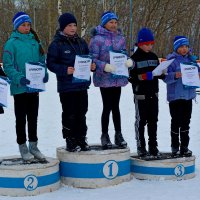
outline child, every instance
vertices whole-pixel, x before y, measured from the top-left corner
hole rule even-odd
[[[38,62],[45,63],[45,59],[44,52],[40,44],[39,38],[35,32],[31,28],[31,19],[28,14],[22,12],[18,12],[13,18],[14,29],[10,37],[6,43],[4,47],[3,58],[3,64],[5,72],[8,77],[11,81],[11,93],[14,97],[14,105],[16,121],[16,126],[17,142],[19,146],[20,153],[24,161],[29,161],[35,158],[40,160],[44,160],[45,156],[40,152],[37,146],[37,122],[39,103],[39,95],[37,92],[33,93],[27,93],[27,85],[31,83],[26,77],[25,70],[25,66],[27,62]],[[26,144],[26,122],[28,122],[28,128],[29,150]],[[42,82],[48,82],[48,76],[47,72]]]
[[[195,88],[185,87],[182,82],[182,76],[180,66],[181,63],[190,62],[196,63],[193,56],[190,55],[189,50],[189,42],[187,37],[183,36],[175,36],[173,45],[174,47],[174,52],[168,55],[166,59],[175,59],[172,64],[168,68],[168,74],[164,80],[167,84],[167,99],[169,102],[169,106],[171,118],[171,140],[172,156],[176,156],[180,154],[182,156],[191,156],[193,152],[188,149],[189,141],[189,131],[190,127],[189,127],[192,111],[192,101],[196,96]],[[180,143],[179,140],[179,134],[180,136]]]
[[[60,97],[60,101],[62,105],[62,127],[63,138],[66,139],[67,147],[66,149],[71,152],[84,151],[90,150],[90,148],[86,141],[87,128],[86,121],[86,115],[88,108],[88,95],[87,90],[91,82],[92,81],[78,82],[73,82],[73,78],[75,59],[76,55],[85,55],[89,54],[87,43],[81,38],[77,34],[77,21],[74,15],[70,13],[64,13],[59,17],[58,21],[60,26],[52,42],[49,47],[47,57],[47,66],[49,70],[56,74],[57,78],[57,87]],[[91,70],[95,70],[96,66],[94,63],[91,66]]]
[[[151,30],[147,28],[143,28],[138,32],[138,36],[137,43],[138,47],[134,54],[130,57],[135,61],[135,66],[130,72],[130,76],[129,80],[132,84],[133,94],[134,92],[135,114],[135,130],[137,145],[137,150],[138,156],[142,157],[147,155],[146,145],[144,133],[145,133],[145,127],[147,124],[147,128],[149,139],[148,138],[149,155],[154,156],[159,155],[159,151],[157,147],[157,132],[158,110],[158,94],[159,90],[158,83],[158,78],[152,76],[152,71],[158,66],[159,62],[157,55],[152,52],[154,42],[154,38],[153,34]]]
[[[127,78],[123,77],[115,78],[114,77],[111,72],[115,71],[115,67],[108,63],[110,63],[109,51],[112,50],[117,51],[121,51],[126,49],[126,44],[125,39],[120,30],[117,29],[118,25],[118,18],[115,13],[108,11],[103,13],[101,17],[101,24],[95,28],[89,45],[90,53],[94,56],[94,61],[97,65],[96,71],[94,73],[93,79],[95,87],[100,87],[101,94],[103,103],[103,110],[101,118],[102,133],[101,138],[102,149],[108,149],[112,148],[112,144],[110,140],[108,132],[109,118],[110,112],[112,111],[113,120],[114,124],[115,132],[115,144],[121,148],[126,148],[127,144],[122,135],[121,130],[121,122],[120,115],[119,104],[121,93],[121,87],[126,86],[128,82]],[[132,61],[130,58],[127,62],[128,66],[132,66]]]

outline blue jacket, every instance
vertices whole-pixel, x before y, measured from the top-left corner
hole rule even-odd
[[[76,55],[85,55],[89,54],[88,46],[86,42],[82,39],[79,37],[74,38],[70,38],[65,36],[59,31],[58,30],[53,40],[48,49],[47,58],[47,66],[49,70],[56,74],[57,78],[57,89],[59,93],[65,92],[76,91],[84,90],[88,89],[91,82],[92,81],[80,82],[73,82],[73,75],[68,75],[67,72],[67,68],[70,67],[74,67],[75,59]]]
[[[169,102],[180,99],[188,100],[193,99],[196,97],[196,93],[194,88],[185,87],[182,83],[182,78],[175,79],[175,73],[177,72],[181,72],[180,65],[180,63],[186,62],[190,62],[194,61],[192,60],[190,55],[182,56],[179,54],[175,52],[172,52],[174,53],[168,55],[167,58],[168,60],[176,58],[168,68],[168,76],[167,74],[164,80],[167,84],[167,99]],[[199,72],[199,69],[198,70]]]

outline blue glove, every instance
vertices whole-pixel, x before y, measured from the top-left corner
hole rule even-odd
[[[29,80],[24,77],[20,79],[20,84],[24,86],[25,86],[29,84],[30,84],[30,80]]]
[[[152,72],[148,72],[146,73],[147,77],[147,80],[153,80],[153,76]]]
[[[49,77],[48,73],[46,73],[43,79],[43,83],[47,83],[49,79]]]

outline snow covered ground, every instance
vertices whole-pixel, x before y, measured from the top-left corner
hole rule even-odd
[[[200,95],[196,99],[197,103],[193,102],[193,111],[191,123],[190,139],[190,148],[196,157],[196,177],[190,180],[174,181],[143,181],[133,178],[130,182],[126,182],[115,186],[97,189],[81,189],[63,186],[55,192],[42,194],[37,196],[25,197],[16,197],[0,196],[0,200],[8,200],[12,199],[17,200],[61,200],[65,199],[70,200],[105,200],[109,199],[122,200],[138,199],[143,200],[167,200],[172,199],[191,200],[195,200],[199,198],[200,168],[200,147],[200,128],[199,124],[200,114],[200,106],[198,102],[200,102]],[[56,148],[65,145],[65,141],[62,139],[61,126],[61,107],[56,89],[56,82],[54,74],[50,73],[50,79],[46,86],[47,86],[47,91],[40,94],[40,104],[38,124],[39,148],[46,156],[52,157],[56,157]],[[15,129],[15,122],[13,104],[13,98],[9,96],[9,106],[5,110],[5,114],[0,116],[0,157],[15,155],[19,155],[18,146],[16,142]],[[135,114],[131,84],[130,84],[122,89],[122,94],[120,103],[123,134],[132,152],[136,152],[136,145],[134,131],[134,118]],[[101,98],[99,88],[95,88],[92,84],[88,92],[89,94],[89,110],[87,114],[88,136],[89,143],[100,143],[101,128],[100,121],[102,106]],[[160,151],[170,151],[170,118],[168,106],[166,99],[166,88],[164,83],[160,82],[159,112],[158,133],[158,143]],[[114,130],[113,125],[111,122],[109,128],[112,142],[114,138]]]

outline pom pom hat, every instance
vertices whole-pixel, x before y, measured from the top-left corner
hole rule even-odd
[[[75,17],[75,16],[70,13],[65,13],[61,15],[58,20],[61,32],[62,31],[63,31],[67,25],[71,23],[75,23],[77,26],[77,21]]]
[[[187,37],[183,36],[175,36],[173,45],[174,47],[174,51],[178,51],[177,50],[179,47],[184,45],[189,46],[189,41]]]
[[[113,19],[117,20],[118,22],[118,17],[117,16],[114,12],[108,11],[106,12],[104,12],[101,17],[101,26],[103,26],[109,21]]]
[[[30,16],[24,12],[20,12],[16,13],[12,20],[14,27],[14,29],[17,29],[19,26],[25,22],[33,23],[32,22]]]
[[[153,34],[151,30],[147,28],[142,28],[138,33],[138,38],[137,42],[138,46],[145,45],[146,43],[146,45],[150,44],[154,44],[154,38]]]

